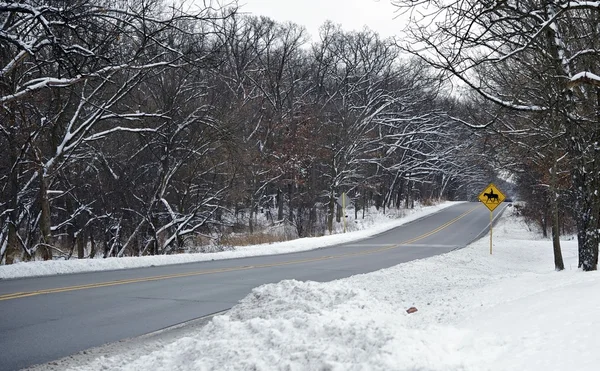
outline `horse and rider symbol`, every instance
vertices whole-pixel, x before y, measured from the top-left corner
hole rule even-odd
[[[495,202],[499,203],[499,195],[494,193],[494,192],[493,188],[490,188],[490,192],[488,193],[483,193],[483,196],[487,198],[487,203],[492,202],[495,200]]]

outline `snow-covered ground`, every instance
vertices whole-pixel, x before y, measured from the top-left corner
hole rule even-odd
[[[116,346],[108,353],[70,359],[54,365],[60,369],[81,370],[453,370],[600,370],[600,275],[596,272],[584,273],[577,269],[577,243],[568,239],[562,243],[566,271],[554,272],[551,242],[530,231],[509,209],[494,228],[494,255],[489,255],[489,239],[485,237],[466,248],[443,255],[402,264],[388,269],[327,283],[303,282],[290,280],[258,287],[226,314],[214,317],[208,324],[185,331],[175,338],[159,338],[150,343],[133,339],[133,346]],[[406,310],[414,306],[419,310],[409,315]]]
[[[144,267],[246,257],[253,256],[289,253],[314,249],[365,238],[382,232],[436,212],[460,202],[444,202],[437,205],[424,207],[418,206],[413,209],[393,211],[384,214],[375,212],[375,208],[366,218],[354,220],[352,213],[349,212],[348,229],[353,232],[332,234],[333,235],[311,238],[303,238],[277,243],[238,247],[229,251],[210,253],[192,253],[186,254],[136,257],[83,259],[26,262],[22,262],[10,265],[0,265],[0,279],[86,272]],[[339,233],[343,228],[341,223],[336,223],[336,229]]]

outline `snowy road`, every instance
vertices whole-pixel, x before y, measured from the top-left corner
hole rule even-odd
[[[0,287],[0,310],[3,314],[0,330],[1,370],[11,370],[56,359],[91,347],[143,334],[230,308],[258,285],[287,279],[328,281],[389,267],[400,263],[447,252],[466,245],[488,229],[489,212],[483,205],[475,203],[463,203],[448,208],[427,217],[367,239],[320,249],[289,254],[253,257],[157,267],[3,281]]]

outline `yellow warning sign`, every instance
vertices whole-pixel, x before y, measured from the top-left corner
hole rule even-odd
[[[483,190],[481,194],[479,194],[478,198],[491,212],[505,200],[505,196],[494,184],[490,184]]]

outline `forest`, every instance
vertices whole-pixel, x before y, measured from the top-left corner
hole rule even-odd
[[[404,36],[386,40],[370,29],[349,32],[327,21],[316,35],[308,35],[304,26],[238,12],[237,4],[207,1],[178,4],[161,0],[26,0],[0,3],[0,264],[37,259],[113,257],[182,253],[230,232],[259,233],[258,219],[290,227],[295,237],[330,234],[342,211],[335,201],[344,192],[353,200],[356,216],[372,207],[383,211],[441,199],[472,201],[488,182],[510,177],[514,183],[508,191],[526,202],[522,212],[543,229],[551,228],[558,270],[560,266],[559,234],[576,232],[580,243],[580,267],[595,271],[598,257],[599,182],[600,86],[597,82],[600,56],[600,6],[589,2],[560,1],[448,2],[406,28]],[[392,1],[400,10],[408,11],[428,1]],[[447,25],[432,29],[426,18],[442,15]]]

